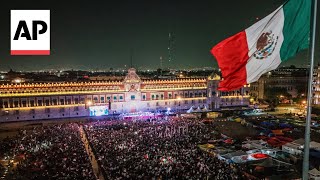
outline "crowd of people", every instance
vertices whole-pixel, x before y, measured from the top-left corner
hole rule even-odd
[[[85,129],[88,138],[94,150],[96,157],[106,179],[205,179],[242,179],[241,173],[237,167],[223,162],[212,156],[200,150],[197,145],[208,140],[212,131],[212,126],[207,126],[197,121],[180,120],[172,122],[122,121],[115,121],[97,122],[85,125]]]
[[[81,140],[79,132],[79,125],[74,123],[69,123],[67,124],[54,125],[48,126],[36,127],[29,131],[21,131],[15,138],[7,138],[1,141],[0,142],[0,156],[12,160],[13,167],[6,177],[8,179],[20,179],[24,180],[41,179],[76,179],[91,180],[96,179],[91,166],[89,158]]]
[[[6,179],[74,179],[89,180],[98,179],[98,176],[102,174],[105,179],[111,179],[115,180],[126,179],[244,179],[242,172],[239,167],[232,164],[228,164],[209,154],[201,150],[198,145],[208,142],[213,136],[214,126],[204,124],[200,121],[181,120],[172,120],[166,121],[162,120],[154,121],[140,120],[134,121],[122,120],[118,120],[95,121],[81,124],[71,123],[35,127],[31,130],[21,130],[16,137],[7,138],[0,141],[0,157],[8,160],[11,164],[11,168],[6,175]],[[90,160],[96,158],[99,168],[98,173],[95,176]],[[94,153],[88,155],[85,146],[88,142]],[[81,140],[84,139],[85,143]]]

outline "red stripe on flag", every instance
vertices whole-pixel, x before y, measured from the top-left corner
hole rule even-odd
[[[219,84],[219,90],[223,91],[227,91],[234,90],[240,88],[247,83],[246,65],[249,58],[248,53],[248,47],[247,42],[246,35],[245,31],[239,33],[224,40],[212,48],[211,52],[217,60],[219,67],[222,73],[222,79]]]
[[[11,55],[50,55],[50,50],[11,50]]]

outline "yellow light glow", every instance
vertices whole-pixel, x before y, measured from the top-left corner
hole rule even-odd
[[[72,104],[68,105],[59,105],[45,106],[41,106],[27,107],[23,107],[7,108],[3,108],[4,111],[13,110],[26,110],[37,109],[52,108],[56,108],[71,107],[80,106],[84,106],[84,104]]]
[[[15,79],[14,82],[17,83],[21,83],[21,79]]]
[[[91,106],[92,105],[92,101],[88,100],[90,101],[87,101],[87,105]]]
[[[12,97],[29,96],[35,96],[52,95],[61,95],[78,94],[87,94],[96,93],[113,92],[126,92],[122,90],[96,90],[94,91],[69,91],[51,92],[41,92],[27,93],[23,93],[5,94],[0,94],[0,97]]]

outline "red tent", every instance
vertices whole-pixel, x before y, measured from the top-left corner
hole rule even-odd
[[[233,142],[233,140],[231,139],[227,139],[223,141],[228,144],[232,144]]]
[[[270,157],[266,154],[261,153],[258,153],[250,155],[256,159],[262,159]]]

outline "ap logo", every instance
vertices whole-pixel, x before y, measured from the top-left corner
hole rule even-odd
[[[50,10],[11,10],[11,55],[50,55]]]

